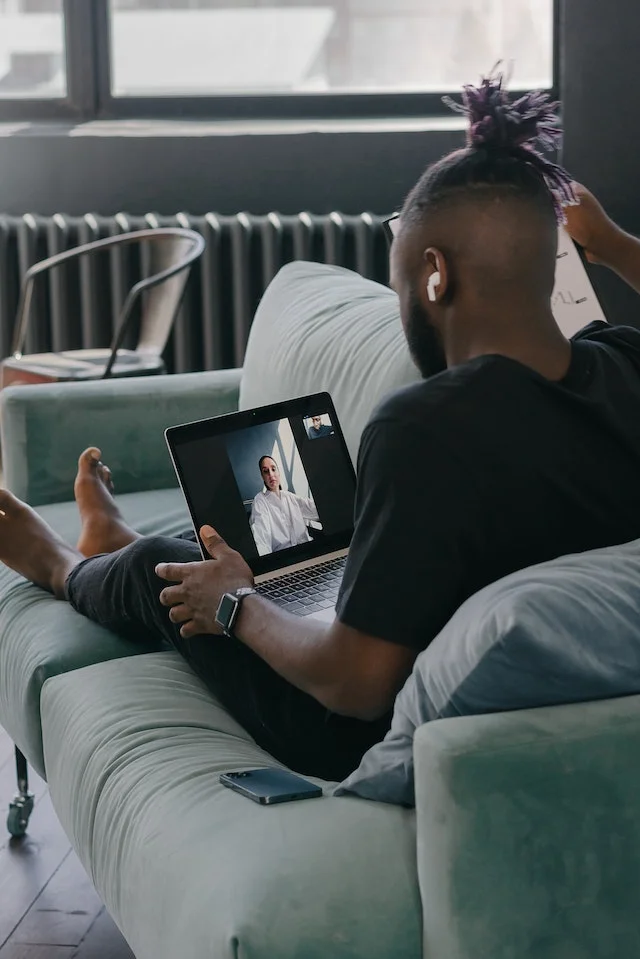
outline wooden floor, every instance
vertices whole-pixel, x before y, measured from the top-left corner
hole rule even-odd
[[[13,744],[0,726],[0,959],[134,959],[133,955],[98,897],[70,845],[53,810],[46,784],[30,770],[30,788],[37,798],[27,837],[19,841],[10,839],[5,826],[7,807],[16,790],[16,782]]]

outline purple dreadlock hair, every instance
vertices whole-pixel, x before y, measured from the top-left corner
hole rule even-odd
[[[565,222],[563,207],[578,203],[570,175],[560,166],[548,159],[536,147],[548,151],[557,146],[561,133],[556,111],[559,105],[542,92],[532,92],[512,101],[505,87],[506,79],[498,64],[490,74],[482,79],[479,86],[465,85],[460,105],[447,97],[443,100],[455,111],[463,114],[469,121],[466,148],[450,154],[429,168],[407,199],[403,215],[409,217],[461,191],[485,188],[511,192],[552,203],[558,222]]]

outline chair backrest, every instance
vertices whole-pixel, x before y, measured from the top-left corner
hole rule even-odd
[[[188,230],[158,230],[149,231],[146,241],[146,265],[147,278],[165,275],[165,279],[147,289],[143,297],[139,337],[136,349],[140,352],[160,356],[164,350],[183,296],[191,264],[204,250],[204,240],[199,234]]]
[[[41,274],[71,260],[111,248],[134,243],[144,243],[143,258],[145,277],[131,288],[123,305],[111,346],[111,354],[103,375],[109,376],[127,332],[138,300],[143,296],[140,334],[137,350],[147,354],[160,355],[163,351],[179,308],[191,265],[204,252],[205,244],[203,237],[195,231],[179,228],[164,228],[131,232],[93,242],[53,256],[32,266],[25,275],[19,303],[12,352],[15,357],[20,357],[30,318],[35,279]]]

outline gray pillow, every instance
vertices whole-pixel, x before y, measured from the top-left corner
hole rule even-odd
[[[369,799],[409,806],[414,806],[413,737],[417,727],[434,719],[522,709],[617,697],[640,693],[640,541],[572,555],[516,572],[468,598],[429,647],[418,656],[412,673],[396,700],[392,726],[386,738],[366,753],[358,769],[336,789],[337,796],[351,793]]]
[[[374,408],[387,393],[419,379],[419,374],[410,357],[400,320],[397,295],[388,288],[341,267],[305,262],[294,262],[282,268],[267,289],[259,306],[251,329],[243,369],[240,391],[240,409],[246,409],[327,390],[332,396],[351,456],[355,463],[362,432]]]

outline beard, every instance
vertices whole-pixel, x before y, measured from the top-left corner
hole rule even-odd
[[[432,324],[428,313],[423,307],[416,297],[412,297],[409,303],[409,310],[405,326],[405,333],[410,353],[423,378],[428,378],[447,369],[447,362],[439,332]]]

